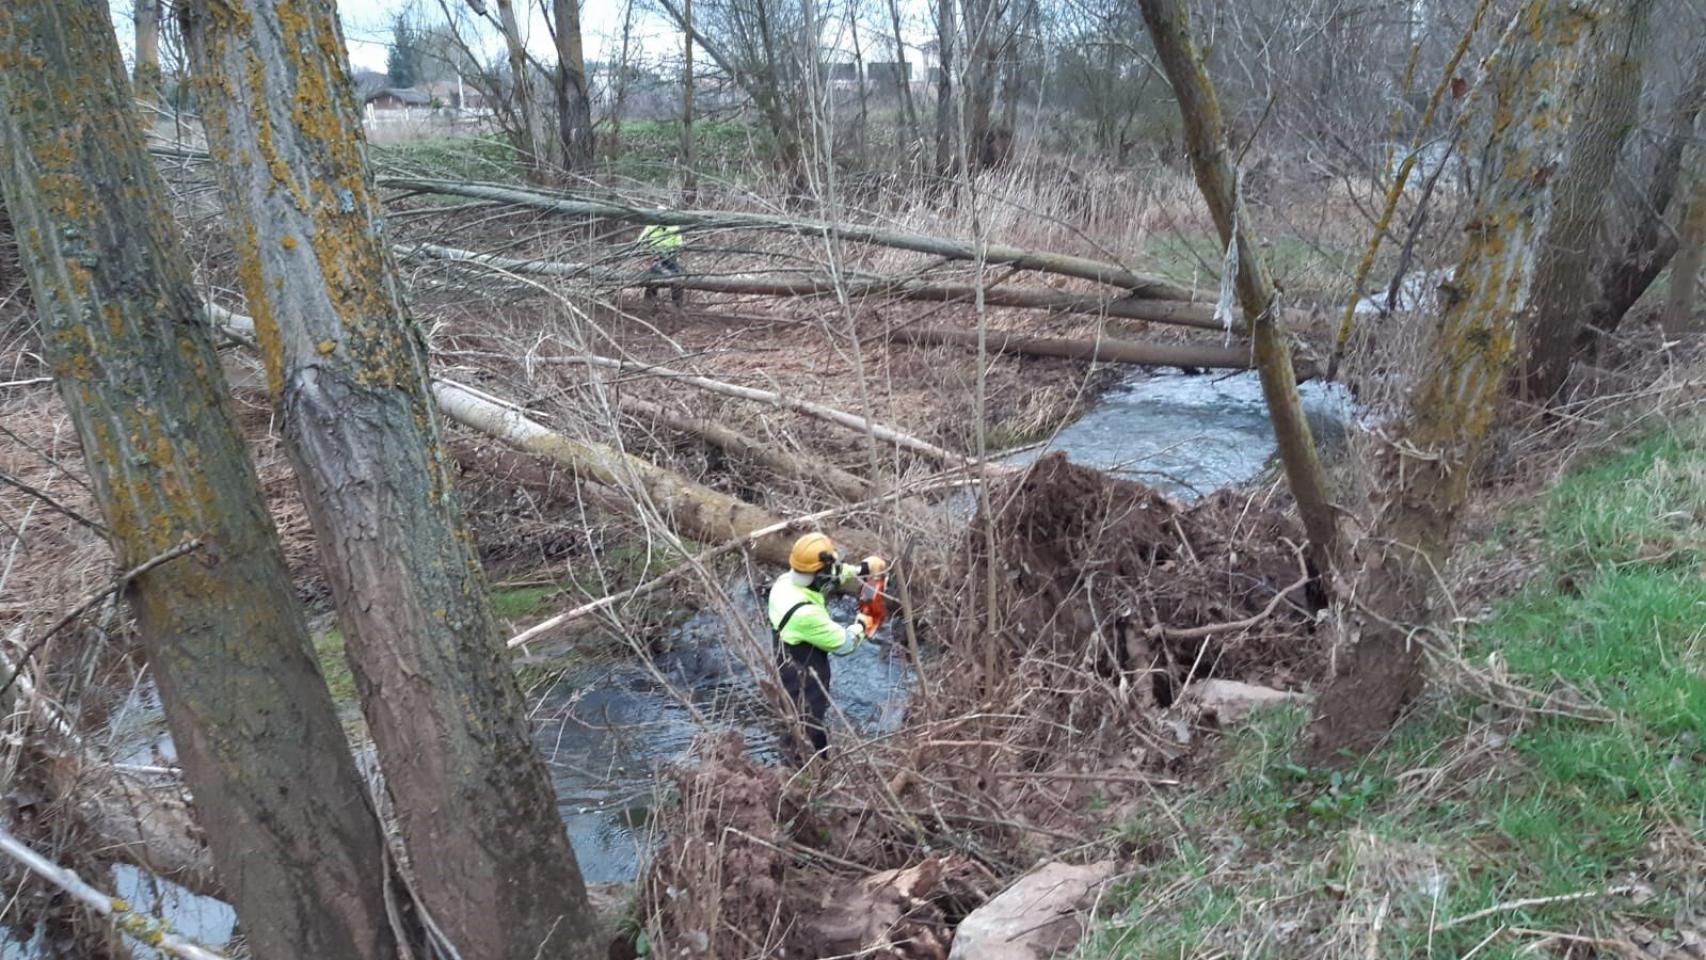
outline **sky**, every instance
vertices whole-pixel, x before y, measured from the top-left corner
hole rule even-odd
[[[385,71],[393,18],[401,11],[416,10],[429,22],[443,22],[440,0],[338,0],[338,7],[353,70]],[[620,33],[627,0],[581,0],[583,39],[587,60],[595,62],[613,60],[620,49]],[[645,0],[635,0],[629,56],[642,60],[676,60],[680,54],[680,34]],[[554,63],[556,58],[539,0],[516,0],[517,9],[526,8],[529,14],[521,29],[530,52],[544,63]],[[109,0],[121,48],[129,59],[134,48],[134,32],[131,14],[133,0]],[[502,57],[505,48],[495,24],[485,23],[477,36],[487,58]],[[926,0],[901,0],[902,17],[911,24],[927,21]],[[866,42],[875,49],[866,53],[872,59],[887,59],[888,45],[873,39]],[[441,0],[454,11],[473,17],[466,0]],[[920,43],[925,37],[908,37],[908,43]],[[485,4],[495,14],[495,2]]]
[[[338,7],[353,70],[385,71],[394,16],[401,11],[416,9],[430,22],[441,22],[444,16],[437,0],[339,0]],[[588,60],[602,60],[618,51],[625,0],[582,0],[583,39]],[[665,22],[641,0],[636,0],[630,55],[655,57],[678,55],[679,40]],[[544,17],[536,1],[517,0],[517,9],[526,6],[531,16],[521,26],[529,50],[543,62],[554,62],[556,58]],[[127,60],[134,50],[133,0],[109,0],[115,30]],[[485,24],[477,35],[488,58],[504,54],[502,38],[494,24]],[[466,0],[443,0],[454,11],[471,13]],[[495,3],[486,4],[495,16]]]
[[[369,69],[383,72],[392,32],[391,23],[398,12],[414,7],[433,23],[444,19],[437,0],[339,0],[338,6],[353,69]],[[599,61],[619,50],[624,0],[582,0],[582,32],[588,60]],[[544,62],[554,62],[556,58],[549,31],[539,4],[528,0],[517,0],[518,14],[524,6],[530,15],[521,27],[528,50]],[[633,42],[641,44],[646,55],[663,56],[668,45],[666,28],[660,17],[636,5]],[[502,55],[504,46],[496,27],[488,24],[482,32],[488,57]],[[466,0],[444,0],[454,9],[467,9]],[[495,15],[495,3],[485,4]]]

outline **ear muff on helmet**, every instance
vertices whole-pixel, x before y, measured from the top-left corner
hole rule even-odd
[[[823,568],[812,575],[812,590],[821,593],[829,593],[841,584],[841,565],[835,561],[829,561]]]
[[[840,585],[840,564],[833,553],[826,551],[820,554],[820,559],[823,565],[813,576],[810,589],[821,594],[827,594]]]

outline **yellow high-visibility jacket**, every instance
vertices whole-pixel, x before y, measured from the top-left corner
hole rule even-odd
[[[865,639],[864,631],[858,622],[845,626],[836,623],[828,613],[824,595],[801,585],[786,571],[773,584],[768,597],[768,618],[774,632],[779,629],[778,640],[788,646],[807,644],[835,655],[844,656],[853,652]],[[854,565],[838,565],[837,576],[840,584],[845,585],[857,575]]]
[[[669,225],[648,225],[639,236],[639,242],[661,253],[675,253],[683,244],[682,227]]]

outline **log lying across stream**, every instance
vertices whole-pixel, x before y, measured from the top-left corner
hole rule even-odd
[[[987,331],[985,348],[992,352],[1054,357],[1090,361],[1114,362],[1145,366],[1175,366],[1187,368],[1249,369],[1252,365],[1250,349],[1246,343],[1222,344],[1182,342],[1148,342],[1104,339],[1099,340],[1029,337],[998,331]],[[891,334],[895,340],[916,345],[951,345],[975,348],[978,342],[977,332],[929,328],[902,328]],[[1296,366],[1300,381],[1315,376],[1314,367],[1301,359]]]
[[[784,565],[797,530],[763,508],[699,484],[624,451],[563,435],[528,417],[521,409],[456,382],[433,378],[430,385],[438,410],[456,423],[496,439],[517,450],[559,463],[577,473],[629,493],[638,502],[648,503],[678,532],[699,540],[718,544],[741,539],[757,531],[776,528],[754,544],[754,555],[766,562]],[[248,342],[254,338],[253,319],[213,305],[207,310],[214,323]],[[861,531],[839,528],[826,531],[853,556],[877,552],[876,539]]]
[[[704,276],[689,273],[668,279],[668,283],[688,290],[744,296],[783,297],[845,297],[850,300],[885,298],[920,302],[974,304],[979,294],[975,285],[959,283],[928,283],[884,277],[848,277],[837,281],[826,277]],[[988,306],[1082,314],[1220,331],[1225,328],[1215,318],[1212,304],[1002,285],[987,285],[983,291],[983,303]],[[565,277],[615,287],[641,287],[659,282],[641,273],[574,263],[506,257],[431,243],[409,243],[392,247],[399,258],[424,258],[486,266],[499,271],[525,275]],[[1230,332],[1241,335],[1245,326],[1239,320]]]
[[[794,480],[805,486],[826,488],[845,501],[854,502],[873,498],[880,492],[875,485],[826,460],[815,460],[758,442],[726,426],[718,419],[705,415],[693,416],[638,397],[624,395],[618,400],[621,410],[646,422],[656,422],[674,431],[696,437],[727,453],[758,463],[776,475]]]
[[[936,256],[946,260],[983,263],[1095,281],[1117,287],[1135,298],[1180,301],[1196,300],[1191,290],[1164,278],[1139,274],[1119,265],[1086,257],[1031,250],[998,243],[984,244],[860,225],[774,216],[758,213],[703,210],[645,209],[610,200],[551,193],[494,184],[402,177],[381,177],[378,187],[509,203],[584,217],[602,217],[635,223],[723,229],[740,228],[875,245]]]

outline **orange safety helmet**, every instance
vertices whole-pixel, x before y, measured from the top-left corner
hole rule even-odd
[[[830,537],[821,532],[813,532],[802,536],[797,540],[790,551],[789,564],[792,570],[805,574],[816,574],[838,561],[838,555],[834,544]]]

